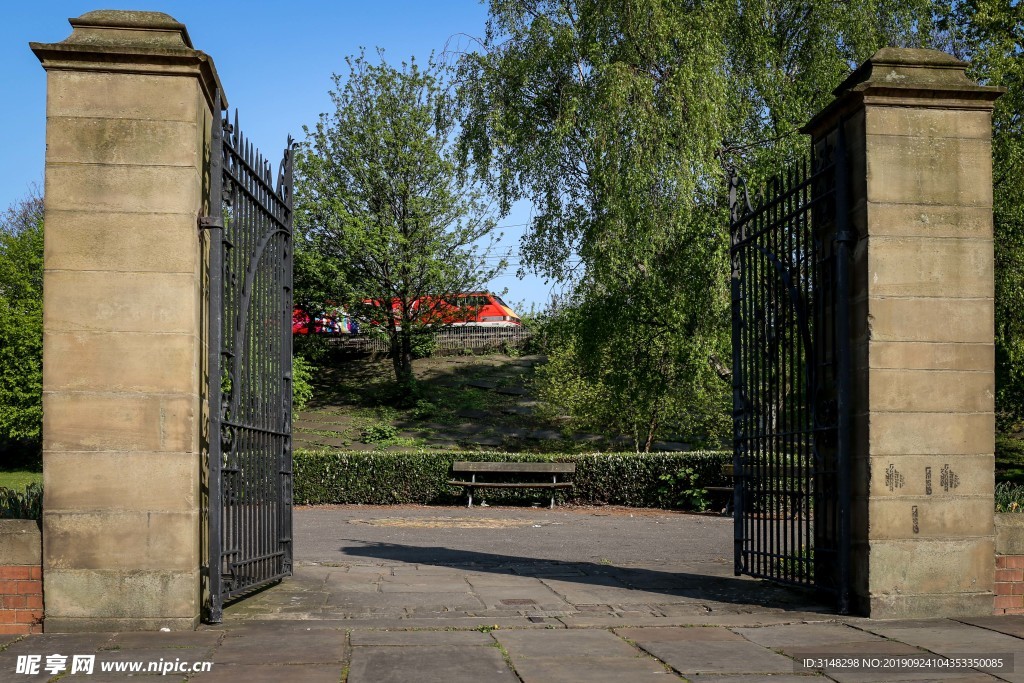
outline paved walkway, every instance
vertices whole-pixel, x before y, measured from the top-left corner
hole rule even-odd
[[[299,510],[296,515],[297,568],[293,578],[227,608],[224,622],[192,633],[44,634],[10,642],[0,654],[0,681],[126,681],[128,673],[99,671],[104,663],[212,661],[209,673],[168,673],[163,681],[287,681],[345,683],[490,683],[586,683],[684,680],[732,683],[834,681],[1024,681],[1024,617],[893,622],[836,617],[801,593],[734,576],[727,560],[730,520],[648,511],[580,510],[381,508],[352,508]],[[803,658],[841,655],[885,659],[942,655],[985,657],[1015,655],[1019,666],[990,675],[979,668],[967,672],[827,669],[825,676],[799,665]],[[53,655],[95,655],[95,674],[16,674],[18,655]]]

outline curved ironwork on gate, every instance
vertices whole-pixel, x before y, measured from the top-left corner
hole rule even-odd
[[[292,139],[288,140],[275,182],[270,163],[240,131],[237,110],[232,123],[226,114],[216,116],[212,126],[210,190],[211,203],[220,202],[201,223],[209,234],[209,364],[208,391],[210,418],[208,476],[208,546],[209,622],[220,622],[224,602],[292,574],[292,374]]]
[[[848,223],[848,189],[842,124],[804,158],[767,182],[764,193],[751,199],[743,180],[735,175],[730,179],[733,367],[734,572],[825,591],[835,596],[839,612],[848,611],[850,526],[849,441],[849,403],[850,379],[848,260],[853,236]]]

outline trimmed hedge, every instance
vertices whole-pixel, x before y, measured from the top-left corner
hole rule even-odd
[[[452,504],[465,501],[465,490],[446,484],[451,477],[451,464],[456,461],[533,462],[555,461],[576,463],[577,469],[572,478],[574,488],[557,492],[555,500],[577,504],[613,504],[636,507],[686,507],[687,494],[695,487],[721,485],[724,481],[721,469],[732,454],[719,451],[668,453],[525,454],[500,452],[418,452],[414,453],[313,451],[298,450],[294,455],[294,503],[303,505],[334,504]],[[497,504],[547,499],[548,492],[540,489],[526,490],[487,489],[484,494],[487,501]]]

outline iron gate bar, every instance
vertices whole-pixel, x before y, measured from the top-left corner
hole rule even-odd
[[[240,131],[236,112],[233,125],[218,112],[211,128],[211,216],[202,221],[209,233],[210,280],[209,381],[210,421],[208,572],[210,592],[209,621],[220,622],[224,601],[290,575],[292,566],[291,405],[292,221],[292,142],[289,138],[274,188],[270,165]]]
[[[849,231],[847,178],[843,132],[840,125],[833,147],[826,146],[822,155],[811,154],[766,182],[766,193],[752,203],[744,182],[736,175],[730,179],[732,294],[734,464],[734,572],[834,593],[840,612],[848,610],[849,558],[849,393],[850,387],[848,261],[853,234]]]

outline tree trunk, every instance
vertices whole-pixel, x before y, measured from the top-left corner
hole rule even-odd
[[[397,331],[397,344],[393,344],[393,363],[396,375],[396,379],[404,396],[411,394],[414,381],[412,349],[412,333],[407,322],[401,330]]]

